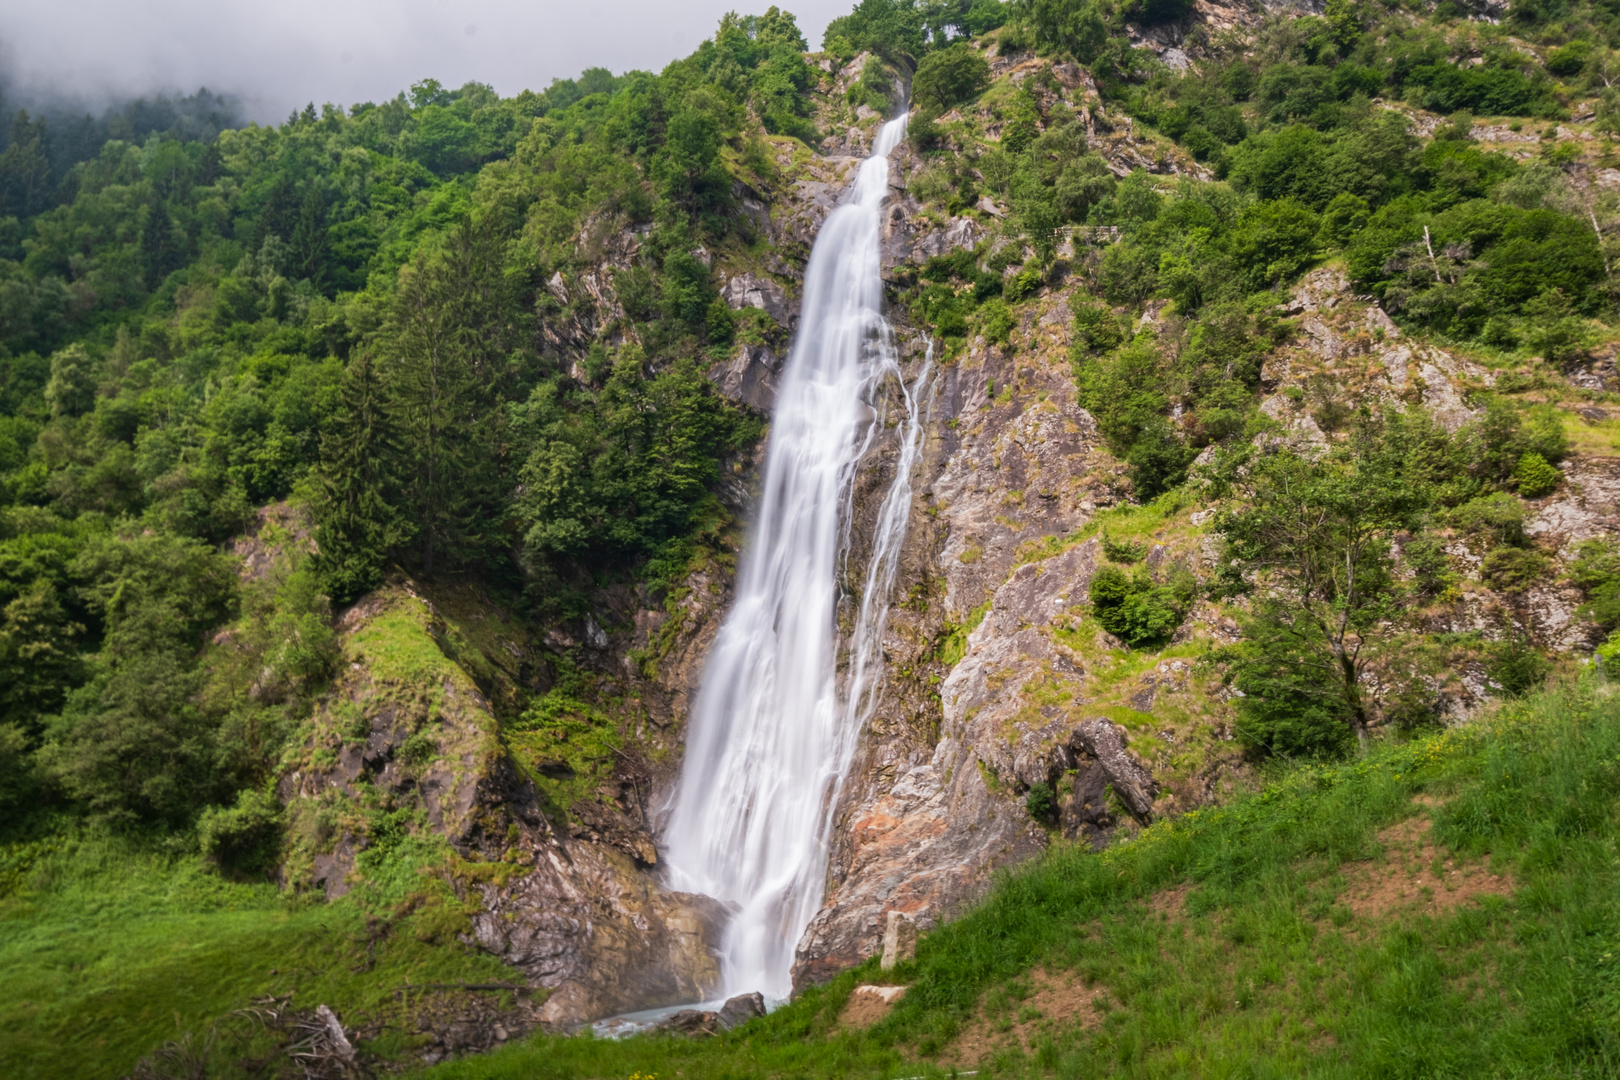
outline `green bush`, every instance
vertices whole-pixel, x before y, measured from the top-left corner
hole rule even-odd
[[[1579,612],[1583,617],[1590,618],[1606,631],[1620,627],[1620,551],[1612,541],[1590,540],[1577,545],[1576,557],[1570,567],[1570,579],[1585,593],[1585,603]]]
[[[1552,74],[1562,77],[1566,77],[1579,74],[1585,66],[1591,54],[1592,47],[1589,42],[1577,39],[1552,51],[1547,57],[1546,68]]]
[[[863,105],[885,115],[893,108],[896,91],[896,85],[892,70],[875,56],[870,56],[863,67],[860,76],[849,88],[846,97],[850,105],[858,107]]]
[[[1167,583],[1156,583],[1148,569],[1140,567],[1131,575],[1118,566],[1104,565],[1097,570],[1091,582],[1089,596],[1094,616],[1105,629],[1133,648],[1167,640],[1179,627],[1194,597],[1196,583],[1191,574],[1184,571],[1175,572]]]
[[[1194,0],[1127,0],[1120,11],[1126,20],[1150,26],[1177,21],[1189,15],[1195,8]]]
[[[1514,634],[1493,645],[1486,667],[1487,675],[1500,686],[1507,696],[1520,697],[1534,690],[1544,683],[1552,668],[1552,664],[1522,636]]]
[[[1324,700],[1300,677],[1266,681],[1263,696],[1252,694],[1256,680],[1246,680],[1250,690],[1240,704],[1235,728],[1239,741],[1252,752],[1286,759],[1329,760],[1344,757],[1354,746],[1353,732],[1345,713],[1335,707],[1336,703]]]
[[[1045,782],[1038,782],[1030,787],[1026,795],[1025,804],[1030,817],[1041,824],[1050,823],[1056,808],[1055,794],[1051,785]]]
[[[15,724],[0,724],[0,812],[6,815],[7,820],[11,820],[11,815],[24,806],[25,802],[37,790],[37,781],[26,735],[20,726]]]
[[[1533,550],[1508,547],[1497,547],[1487,554],[1482,563],[1480,573],[1482,582],[1495,589],[1508,592],[1522,591],[1548,576],[1551,566],[1547,557]]]
[[[1307,207],[1290,197],[1258,204],[1245,211],[1233,230],[1233,249],[1239,264],[1247,272],[1249,289],[1258,289],[1291,279],[1303,269],[1314,256],[1317,236],[1322,227],[1321,219]]]
[[[1105,556],[1111,561],[1128,565],[1139,561],[1146,555],[1147,545],[1139,541],[1115,540],[1105,528],[1100,535],[1100,545]]]
[[[1467,534],[1485,537],[1493,544],[1520,545],[1525,540],[1523,503],[1513,495],[1505,492],[1497,492],[1490,495],[1474,499],[1452,510],[1449,518],[1457,528]]]
[[[1147,501],[1180,484],[1186,477],[1188,469],[1196,454],[1162,417],[1154,417],[1139,430],[1137,438],[1126,455],[1128,470],[1137,498],[1142,501]]]
[[[260,791],[250,789],[240,792],[234,806],[229,808],[211,807],[204,810],[198,817],[197,831],[202,852],[219,866],[242,873],[262,872],[273,866],[277,857],[280,838],[281,808],[275,798]]]
[[[1551,493],[1563,481],[1562,473],[1538,453],[1527,452],[1520,457],[1511,479],[1521,495],[1527,498],[1539,498]]]
[[[412,734],[402,743],[397,753],[398,758],[407,765],[420,767],[433,760],[438,753],[438,741],[430,731],[420,731]]]
[[[1015,318],[1005,302],[999,298],[992,298],[981,307],[980,314],[982,331],[987,341],[1004,345],[1008,343],[1012,329],[1016,324]]]
[[[1009,17],[1009,5],[999,0],[974,0],[962,20],[962,28],[969,36],[976,37],[1003,26]]]

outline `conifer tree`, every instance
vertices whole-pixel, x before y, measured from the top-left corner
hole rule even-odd
[[[401,272],[400,288],[384,335],[392,354],[387,376],[405,449],[404,491],[420,538],[420,567],[429,576],[440,563],[463,561],[478,549],[503,510],[501,430],[505,411],[493,406],[510,392],[519,371],[525,321],[519,296],[504,273],[502,240],[489,223],[464,222],[449,237],[437,257],[422,256]]]
[[[339,409],[321,443],[317,539],[321,577],[335,603],[347,603],[380,584],[383,568],[391,552],[409,539],[411,529],[399,508],[398,468],[403,447],[384,388],[369,355],[360,352],[350,364],[343,379]]]

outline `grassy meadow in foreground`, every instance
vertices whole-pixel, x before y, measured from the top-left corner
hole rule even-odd
[[[392,918],[367,911],[379,897],[353,896],[335,904],[290,900],[271,885],[225,883],[197,857],[166,858],[111,840],[60,843],[29,858],[14,848],[0,873],[0,1073],[9,1080],[107,1080],[126,1075],[140,1058],[171,1042],[176,1055],[157,1076],[299,1076],[280,1048],[291,1029],[274,1021],[323,1003],[362,1026],[361,1049],[386,1058],[408,1059],[416,1015],[437,1005],[430,993],[399,991],[405,984],[510,981],[515,974],[491,956],[447,945],[435,910]],[[183,1070],[181,1062],[198,1063],[212,1033],[215,1044],[206,1069]]]
[[[1046,1077],[1479,1076],[1612,1076],[1620,1072],[1620,871],[1615,810],[1620,787],[1620,698],[1586,682],[1558,684],[1463,728],[1380,744],[1362,761],[1293,767],[1235,804],[1163,822],[1102,854],[1066,846],[1002,880],[982,906],[922,939],[917,960],[882,980],[871,962],[748,1027],[710,1040],[538,1038],[419,1072],[436,1080],[543,1078],[903,1077],[979,1069],[981,1075]],[[287,1033],[245,1023],[241,1009],[331,1006],[359,1031],[360,1048],[398,1068],[415,1060],[414,1031],[432,995],[400,994],[404,984],[512,981],[514,973],[475,951],[446,946],[454,913],[361,893],[334,904],[291,902],[270,886],[223,882],[194,857],[168,858],[89,838],[8,856],[0,914],[0,1075],[17,1077],[119,1077],[164,1043],[176,1043],[161,1075],[281,1075]],[[859,983],[901,981],[912,989],[890,1014],[865,1029],[847,1023],[846,1004]],[[214,1029],[227,1032],[205,1073],[174,1072]]]

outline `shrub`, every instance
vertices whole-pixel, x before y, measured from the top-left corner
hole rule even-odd
[[[1122,15],[1129,21],[1151,26],[1180,20],[1191,13],[1195,6],[1192,0],[1128,0],[1122,9]]]
[[[1427,533],[1411,539],[1404,547],[1402,553],[1406,565],[1413,573],[1414,583],[1422,594],[1430,596],[1440,596],[1457,585],[1457,576],[1453,569],[1443,539]]]
[[[1509,493],[1498,492],[1487,496],[1474,499],[1452,511],[1450,516],[1454,525],[1465,533],[1487,537],[1494,544],[1518,545],[1524,541],[1524,509],[1521,501]]]
[[[1580,610],[1582,616],[1591,619],[1606,631],[1620,625],[1620,552],[1613,543],[1599,540],[1590,540],[1576,546],[1576,558],[1570,568],[1570,579],[1585,592],[1586,602]]]
[[[1488,67],[1458,67],[1447,64],[1432,64],[1414,67],[1407,77],[1407,85],[1422,88],[1420,103],[1423,108],[1444,114],[1467,110],[1483,115],[1534,115],[1545,111],[1553,102],[1519,70]]]
[[[1205,161],[1224,150],[1224,143],[1201,125],[1194,125],[1182,136],[1181,143],[1199,161]]]
[[[1090,586],[1090,600],[1095,617],[1105,629],[1132,647],[1167,640],[1180,625],[1192,601],[1196,586],[1191,574],[1184,571],[1176,574],[1168,584],[1156,584],[1145,567],[1138,568],[1133,575],[1116,566],[1105,565],[1096,572]]]
[[[1234,250],[1240,264],[1247,272],[1251,289],[1256,289],[1292,278],[1313,258],[1321,222],[1317,215],[1291,197],[1258,204],[1245,211],[1233,232]]]
[[[1344,756],[1353,744],[1352,729],[1345,716],[1329,701],[1323,700],[1291,678],[1268,682],[1266,696],[1249,695],[1240,701],[1239,713],[1241,720],[1236,726],[1239,739],[1250,750],[1285,758],[1332,759]]]
[[[272,796],[252,789],[240,792],[232,808],[212,807],[205,809],[199,817],[197,829],[202,852],[223,868],[248,873],[264,871],[275,861],[280,837],[280,806]]]
[[[420,731],[409,736],[398,749],[397,755],[400,760],[409,765],[420,766],[432,760],[438,754],[438,743],[430,732]]]
[[[1551,670],[1552,664],[1525,639],[1516,634],[1493,646],[1486,668],[1488,676],[1499,685],[1507,696],[1520,697],[1541,685]]]
[[[1546,557],[1533,550],[1508,547],[1497,547],[1487,554],[1481,566],[1481,580],[1492,588],[1502,591],[1515,592],[1524,590],[1548,573],[1549,563]]]
[[[1320,242],[1336,246],[1344,245],[1353,234],[1366,226],[1370,215],[1370,208],[1366,200],[1350,192],[1341,192],[1328,204],[1323,213],[1319,238]]]
[[[998,0],[974,0],[963,19],[962,28],[968,35],[976,37],[1003,26],[1007,20],[1009,13],[1007,5]]]
[[[1031,266],[1022,269],[1006,281],[1003,294],[1008,303],[1016,303],[1034,294],[1044,284],[1044,277],[1039,267]]]
[[[916,152],[923,153],[935,149],[941,144],[943,131],[931,116],[925,112],[919,114],[909,122],[907,129],[907,138]]]
[[[999,298],[993,298],[985,303],[981,310],[981,325],[983,334],[988,341],[1005,345],[1015,324],[1015,319],[1004,301]]]
[[[1557,488],[1562,480],[1562,473],[1546,461],[1542,455],[1534,452],[1526,452],[1521,456],[1511,479],[1521,495],[1527,498],[1537,498],[1547,495]]]
[[[1146,555],[1146,545],[1140,542],[1113,539],[1105,529],[1100,538],[1100,544],[1105,555],[1111,561],[1124,564],[1136,563]]]
[[[1056,806],[1055,794],[1050,784],[1042,781],[1030,786],[1025,799],[1026,808],[1032,819],[1044,824],[1051,820]]]
[[[0,811],[6,812],[8,819],[13,808],[22,806],[27,798],[36,788],[35,773],[25,733],[18,724],[0,724]]]
[[[856,106],[864,105],[884,114],[892,108],[895,92],[895,84],[890,68],[875,57],[869,57],[858,80],[849,87],[847,98],[850,104]]]
[[[1550,52],[1545,65],[1549,73],[1562,77],[1566,77],[1579,74],[1584,67],[1591,53],[1591,46],[1587,41],[1576,40]]]
[[[1120,345],[1125,337],[1118,318],[1110,309],[1099,303],[1076,303],[1074,309],[1072,339],[1076,354],[1106,352]]]
[[[1145,501],[1179,485],[1184,479],[1195,454],[1162,417],[1154,417],[1142,430],[1126,456],[1128,471],[1138,498]]]

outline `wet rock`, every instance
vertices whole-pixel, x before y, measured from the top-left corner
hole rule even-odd
[[[889,912],[903,913],[923,932],[979,898],[999,867],[1017,863],[1044,849],[1049,839],[1022,805],[1027,782],[1048,775],[1077,716],[1041,735],[1058,717],[1028,716],[1020,690],[1046,674],[1074,678],[1084,669],[1077,655],[1051,637],[1073,608],[1081,605],[1099,551],[1095,541],[1071,547],[1054,557],[1019,566],[1021,546],[1048,536],[1067,536],[1116,496],[1097,480],[1116,468],[1101,447],[1094,420],[1077,403],[1067,354],[1070,317],[1056,296],[1020,324],[1018,351],[971,341],[930,391],[933,422],[896,596],[912,588],[932,598],[925,615],[897,605],[883,645],[891,673],[911,666],[920,673],[915,687],[892,675],[851,774],[833,843],[827,900],[799,944],[794,971],[795,985],[822,980],[881,951]],[[977,617],[980,623],[965,639],[966,654],[949,673],[930,664],[944,621],[965,625]],[[945,681],[929,686],[921,675],[939,671]],[[857,522],[868,505],[857,491]]]
[[[742,1025],[753,1019],[766,1015],[766,1006],[762,993],[754,992],[732,997],[723,1004],[717,1015],[718,1026],[723,1030],[728,1030]]]
[[[718,1012],[693,1010],[688,1009],[676,1012],[648,1029],[648,1034],[680,1036],[690,1038],[716,1036],[721,1030]]]

